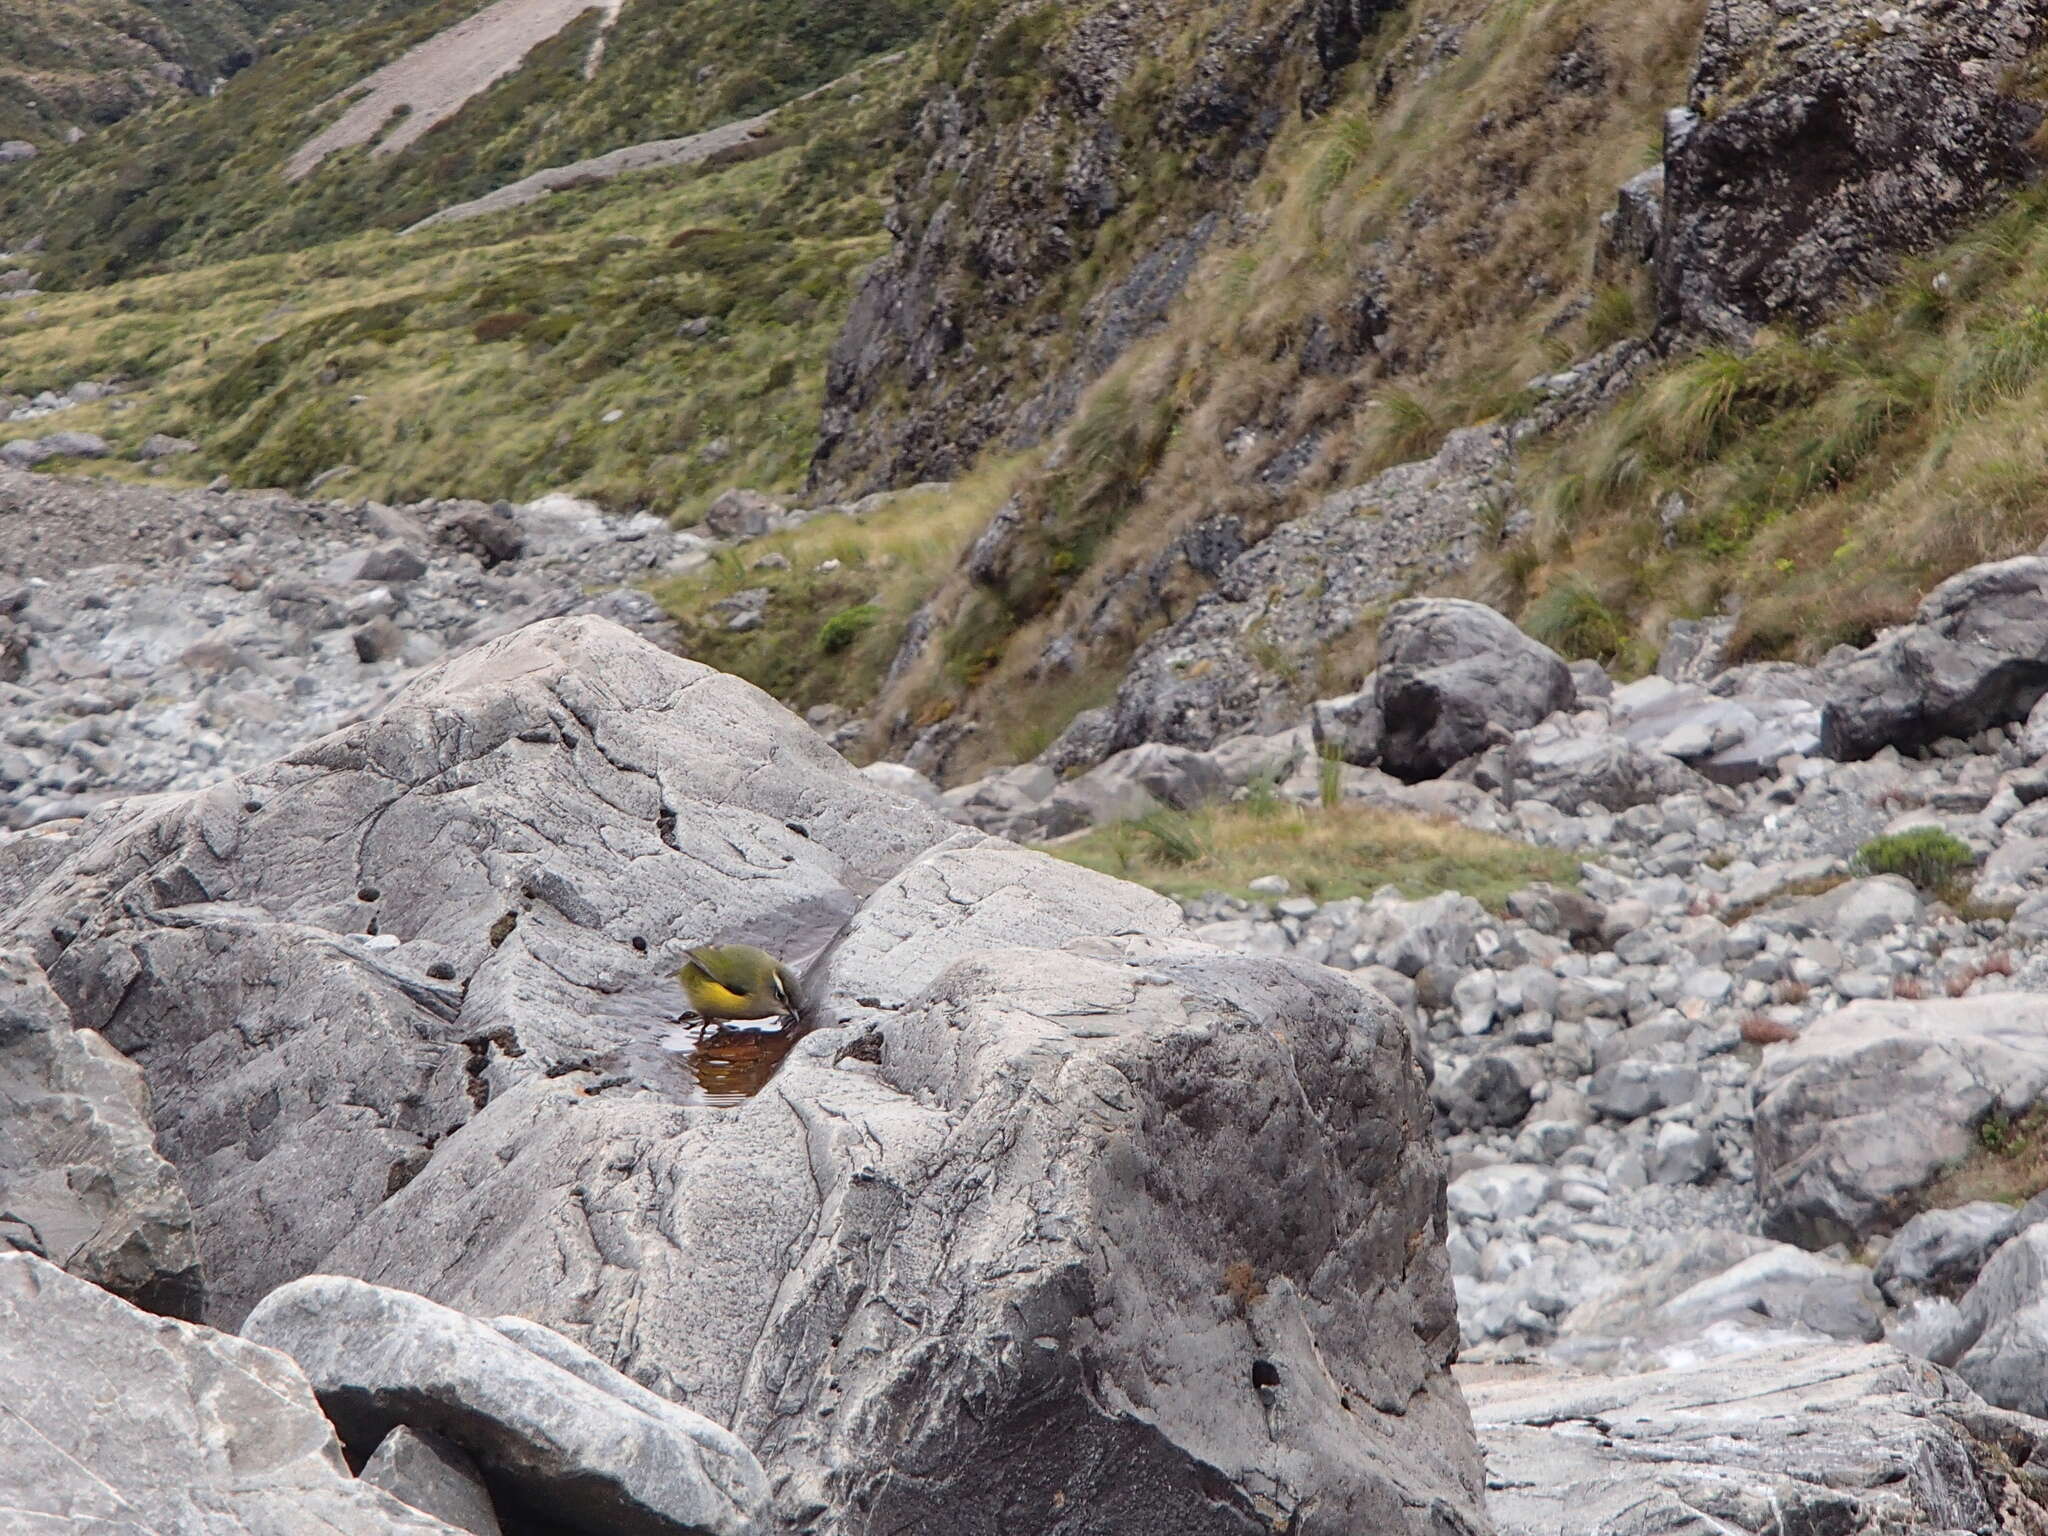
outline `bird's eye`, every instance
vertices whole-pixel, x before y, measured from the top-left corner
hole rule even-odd
[[[787,1004],[789,1000],[787,992],[780,977],[776,976],[771,978],[771,984],[774,994],[778,1001]]]

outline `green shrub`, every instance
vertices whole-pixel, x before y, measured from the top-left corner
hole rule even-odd
[[[825,622],[819,631],[818,642],[820,649],[828,654],[843,651],[852,645],[880,619],[882,611],[878,604],[862,603],[844,609]]]
[[[1948,887],[1975,862],[1969,846],[1938,827],[1925,827],[1870,840],[1859,851],[1855,860],[1864,873],[1902,875],[1924,891],[1938,892]]]
[[[1569,659],[1593,659],[1605,663],[1615,661],[1627,647],[1629,636],[1628,624],[1585,583],[1573,580],[1555,586],[1534,604],[1525,617],[1523,627],[1531,635]]]

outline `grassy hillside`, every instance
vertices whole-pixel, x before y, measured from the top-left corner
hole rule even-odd
[[[1060,447],[1021,488],[1018,545],[999,584],[953,574],[935,603],[945,634],[926,663],[897,681],[877,714],[885,722],[972,717],[984,727],[958,757],[957,774],[1023,751],[1110,690],[1136,644],[1202,590],[1202,577],[1161,555],[1194,523],[1230,513],[1255,537],[1332,489],[1429,452],[1449,427],[1524,410],[1526,381],[1647,324],[1647,290],[1610,282],[1595,267],[1601,220],[1619,184],[1656,160],[1664,109],[1685,94],[1700,8],[1654,11],[1613,0],[1420,0],[1390,18],[1328,106],[1282,126],[1228,239],[1214,243],[1162,333],[1138,345],[1084,400]],[[1051,639],[1076,637],[1073,668],[1051,675],[1036,665]],[[1301,658],[1302,675],[1334,691],[1350,681]],[[1347,347],[1331,339],[1369,328],[1379,339]]]
[[[1811,659],[1836,643],[1864,644],[1880,626],[1902,620],[1931,585],[1969,564],[2033,551],[2048,534],[2048,242],[2048,194],[2036,188],[1953,246],[1911,263],[1883,300],[1806,338],[1769,334],[1748,354],[1718,348],[1676,361],[1601,420],[1529,467],[1544,515],[1526,542],[1507,552],[1493,574],[1493,591],[1570,649],[1575,615],[1647,654],[1666,621],[1740,603],[1739,657]]]
[[[414,45],[481,8],[483,0],[385,0],[364,23],[316,32],[236,76],[217,97],[164,106],[0,179],[0,245],[39,232],[49,241],[48,280],[73,285],[308,246],[371,229],[401,229],[445,205],[474,197],[534,171],[649,139],[677,136],[764,109],[836,77],[864,58],[916,40],[942,7],[942,0],[852,0],[822,9],[781,0],[628,0],[609,34],[596,77],[583,76],[598,17],[589,13],[404,153],[379,158],[365,148],[334,155],[301,184],[287,184],[278,170],[290,153],[340,113],[346,89]]]
[[[24,391],[119,375],[148,384],[118,412],[103,404],[66,415],[65,424],[105,431],[123,448],[156,431],[196,438],[206,450],[177,468],[201,479],[223,471],[239,484],[295,486],[340,464],[358,467],[336,492],[396,499],[442,496],[521,497],[566,488],[619,507],[685,514],[727,484],[795,490],[814,442],[824,355],[845,311],[855,273],[884,248],[879,191],[905,117],[900,75],[883,70],[796,108],[789,116],[790,147],[745,164],[690,173],[651,173],[560,195],[519,210],[408,236],[368,233],[289,254],[249,257],[0,308],[0,387]],[[5,435],[35,435],[34,422]]]
[[[10,0],[0,11],[0,139],[22,138],[50,150],[62,144],[67,130],[96,131],[149,104],[207,88],[303,27],[332,25],[368,12],[378,0],[182,0],[176,5],[150,4],[143,0]]]

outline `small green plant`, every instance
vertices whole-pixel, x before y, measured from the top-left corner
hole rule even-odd
[[[1162,808],[1136,820],[1132,825],[1135,831],[1150,843],[1153,856],[1169,866],[1183,867],[1197,863],[1203,856],[1203,848],[1195,825],[1185,814]]]
[[[1587,344],[1596,352],[1639,332],[1641,321],[1635,291],[1627,285],[1616,284],[1601,288],[1590,302],[1585,319]]]
[[[1902,876],[1929,893],[1945,893],[1975,861],[1969,846],[1938,827],[1924,827],[1873,839],[1862,846],[1856,857],[1857,866],[1869,875],[1889,874]]]
[[[1523,621],[1527,632],[1569,659],[1592,659],[1605,663],[1615,661],[1628,646],[1629,630],[1626,621],[1581,580],[1573,579],[1553,587],[1530,608]]]
[[[1278,793],[1278,775],[1271,770],[1256,775],[1248,784],[1244,805],[1246,814],[1256,821],[1269,821],[1280,813],[1281,803]]]
[[[825,622],[818,634],[818,647],[828,655],[847,650],[882,617],[882,609],[874,603],[861,603],[844,609]]]
[[[1342,758],[1333,750],[1327,750],[1321,755],[1318,765],[1318,786],[1320,802],[1325,809],[1331,809],[1342,803],[1343,770],[1344,764]]]

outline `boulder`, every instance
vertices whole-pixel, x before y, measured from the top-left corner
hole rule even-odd
[[[338,579],[365,583],[388,584],[403,584],[416,580],[427,573],[427,564],[423,558],[403,544],[393,542],[378,546],[348,559]]]
[[[1574,813],[1586,804],[1616,812],[1708,789],[1708,781],[1674,757],[1639,746],[1621,735],[1602,730],[1584,731],[1561,722],[1551,722],[1518,734],[1493,764],[1486,759],[1476,782],[1507,800],[1537,800]]]
[[[526,535],[507,504],[462,503],[444,514],[434,525],[434,534],[443,543],[458,551],[473,555],[486,570],[519,559],[526,551]]]
[[[761,493],[744,489],[733,489],[720,494],[707,509],[702,520],[704,529],[710,534],[727,539],[747,539],[762,536],[777,526],[787,513],[784,505]]]
[[[1587,1090],[1587,1101],[1601,1113],[1623,1121],[1632,1121],[1662,1109],[1694,1102],[1702,1088],[1699,1070],[1685,1063],[1633,1058],[1615,1062],[1596,1071]]]
[[[197,453],[200,447],[196,442],[159,433],[148,436],[136,451],[137,461],[148,462]]]
[[[1752,920],[1759,929],[1808,937],[1821,937],[1838,944],[1865,943],[1919,921],[1923,904],[1918,890],[1902,876],[1886,875],[1844,881],[1825,891],[1755,915]]]
[[[1968,737],[1990,726],[2025,720],[2048,688],[2048,557],[2027,556],[1974,567],[1942,582],[1921,602],[1912,622],[1889,631],[1848,659],[1822,668],[1829,694],[1821,725],[1822,751],[1843,760],[1867,758],[1889,745],[1907,751],[1946,737]]]
[[[1961,1327],[1949,1342],[1949,1350],[1962,1349],[1953,1362],[1957,1373],[1992,1404],[2048,1419],[2048,1226],[2036,1225],[2012,1238],[1994,1253],[1961,1303]]]
[[[1385,725],[1377,699],[1376,678],[1371,678],[1355,693],[1318,701],[1311,706],[1311,726],[1316,756],[1334,759],[1357,766],[1376,766],[1385,743]]]
[[[1315,964],[1227,956],[1189,940],[1172,902],[956,828],[862,778],[801,722],[751,688],[583,616],[532,625],[422,674],[379,714],[206,791],[122,801],[79,828],[3,926],[34,947],[75,1018],[132,1052],[150,1079],[162,1148],[192,1191],[213,1317],[236,1321],[271,1289],[316,1271],[403,1290],[476,1316],[523,1315],[738,1436],[770,1470],[776,1523],[836,1536],[904,1529],[1005,1529],[1064,1498],[1102,1527],[1141,1536],[1238,1536],[1288,1510],[1305,1536],[1363,1529],[1430,1535],[1484,1530],[1478,1461],[1447,1364],[1458,1337],[1440,1224],[1444,1166],[1406,1026],[1387,1004]],[[805,973],[808,1028],[757,1048],[752,1076],[676,1031],[673,972],[686,945],[728,938],[765,944]]]
[[[62,457],[92,459],[105,458],[111,451],[108,441],[97,434],[75,430],[65,430],[50,434],[41,439],[41,447],[45,457]]]
[[[1941,1173],[1978,1149],[1977,1128],[1993,1113],[2017,1119],[2048,1090],[2048,998],[2016,993],[1951,1000],[1858,1002],[1816,1018],[1794,1041],[1768,1047],[1752,1081],[1757,1189],[1764,1233],[1812,1249],[1893,1231],[1917,1213],[1925,1193]]]
[[[767,1477],[748,1449],[723,1428],[640,1387],[559,1335],[530,1349],[525,1338],[417,1296],[337,1276],[313,1275],[291,1282],[265,1298],[243,1324],[242,1337],[289,1355],[302,1369],[349,1452],[362,1458],[402,1424],[429,1429],[467,1452],[482,1470],[496,1506],[586,1536],[747,1536],[761,1530],[767,1507]]]
[[[751,686],[667,654],[603,619],[571,617],[531,626],[419,675],[381,714],[207,791],[126,802],[43,871],[35,898],[0,921],[36,952],[75,1020],[137,1059],[148,1080],[159,1144],[191,1196],[208,1283],[207,1320],[231,1325],[276,1284],[317,1269],[328,1250],[417,1172],[440,1142],[514,1079],[658,1048],[676,1010],[672,976],[688,945],[741,936],[801,961],[834,934],[867,893],[954,829],[928,812],[868,785],[808,728]]]
[[[1889,1302],[1900,1307],[1921,1296],[1957,1297],[1974,1282],[1984,1263],[2015,1230],[2020,1220],[2015,1209],[1992,1201],[1977,1201],[1955,1208],[1920,1212],[1897,1231],[1874,1269],[1874,1281]]]
[[[1722,616],[1704,620],[1674,620],[1668,625],[1655,668],[1655,676],[1673,683],[1706,685],[1724,668],[1727,650],[1737,622],[1733,617]],[[1656,174],[1661,190],[1661,171],[1645,172],[1645,176]]]
[[[442,1436],[400,1425],[383,1438],[361,1472],[362,1481],[392,1494],[404,1503],[473,1536],[503,1536],[491,1499],[473,1459]]]
[[[34,961],[18,952],[0,952],[0,1247],[33,1253],[150,1311],[196,1320],[204,1287],[191,1208],[175,1172],[154,1147],[142,1072],[91,1030],[76,1030]]]
[[[872,1009],[866,1034],[829,1030],[797,1045],[769,1090],[718,1117],[682,1115],[655,1097],[594,1093],[588,1081],[531,1081],[499,1098],[331,1258],[371,1280],[402,1276],[472,1311],[513,1306],[603,1340],[636,1377],[728,1424],[778,1473],[778,1507],[832,1511],[819,1529],[981,1528],[1060,1489],[1119,1532],[1237,1532],[1251,1518],[1253,1463],[1281,1508],[1315,1502],[1335,1530],[1478,1526],[1456,1406],[1439,1368],[1456,1335],[1440,1247],[1351,1240],[1355,1222],[1426,1230],[1442,1184],[1404,1028],[1389,1008],[1333,975],[1291,962],[1225,957],[1178,939],[1132,937],[1029,950],[974,946],[904,1007]],[[885,939],[908,926],[897,902],[855,920],[828,969],[831,993],[877,999],[926,944]],[[990,892],[995,908],[1063,906],[1058,865],[1017,852],[1013,877]],[[1309,1151],[1336,1125],[1359,1147],[1386,1145],[1389,1160]],[[1385,1311],[1394,1273],[1415,1310]],[[1021,1463],[1006,1453],[1021,1435],[1035,1448]]]
[[[1721,698],[1696,685],[1670,683],[1661,675],[1617,689],[1612,701],[1614,728],[1627,740],[1646,751],[1678,759],[1699,774],[1720,784],[1738,785],[1774,775],[1784,757],[1817,755],[1820,747],[1820,707],[1804,700],[1742,697]]]
[[[335,1536],[455,1536],[455,1529],[351,1477],[334,1433],[302,1373],[287,1356],[214,1330],[153,1316],[27,1253],[0,1254],[0,1510],[9,1529],[26,1533],[204,1532],[209,1536],[282,1536],[299,1531]]]
[[[1450,599],[1414,599],[1394,605],[1381,629],[1375,695],[1384,730],[1379,761],[1387,771],[1409,783],[1435,777],[1494,742],[1497,733],[1526,729],[1576,701],[1569,667],[1556,654],[1524,634],[1500,613],[1479,603]]]
[[[1716,1228],[1685,1234],[1655,1262],[1578,1305],[1559,1320],[1550,1358],[1576,1367],[1614,1371],[1657,1369],[1782,1342],[1789,1336],[1827,1337],[1862,1343],[1876,1342],[1882,1334],[1867,1269],[1754,1236]]]
[[[1727,1536],[1732,1533],[2021,1530],[2048,1516],[2048,1505],[2008,1469],[2048,1450],[2048,1434],[2034,1421],[1990,1408],[1954,1375],[1879,1345],[1795,1343],[1634,1376],[1590,1377],[1460,1369],[1488,1462],[1490,1512],[1501,1536]]]

